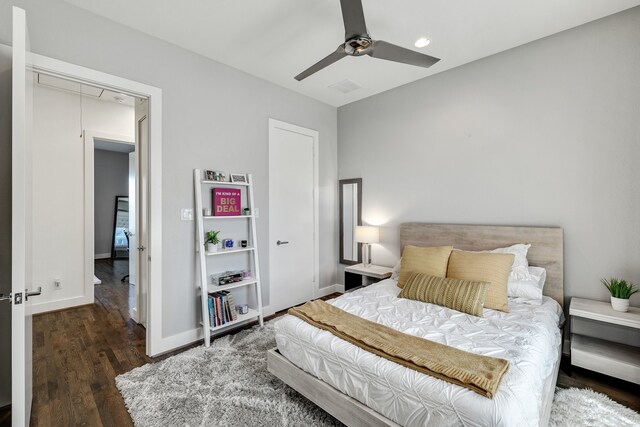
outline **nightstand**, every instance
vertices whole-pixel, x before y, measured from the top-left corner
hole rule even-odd
[[[578,298],[572,298],[569,313],[571,317],[571,364],[577,366],[638,384],[640,384],[640,307],[630,307],[628,312],[619,312],[612,309],[610,303]]]
[[[384,279],[389,278],[392,274],[393,268],[374,265],[370,265],[366,267],[362,264],[353,265],[345,268],[345,292],[353,290],[362,286],[367,286]]]

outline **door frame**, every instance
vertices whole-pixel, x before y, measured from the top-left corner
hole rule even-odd
[[[320,288],[319,267],[319,256],[320,252],[319,237],[319,131],[303,127],[275,119],[269,117],[269,149],[273,137],[274,131],[278,129],[296,133],[306,136],[311,137],[313,141],[313,204],[313,250],[314,252],[313,261],[314,267],[311,297],[315,299],[321,296]],[[275,313],[276,311],[288,307],[276,307],[274,304],[274,296],[271,291],[272,287],[272,282],[271,255],[269,252],[269,306],[263,309],[265,316]],[[271,239],[271,229],[269,223],[269,239]],[[269,206],[271,206],[271,200],[269,194]],[[267,240],[268,248],[270,240]]]
[[[83,130],[84,146],[84,237],[84,275],[85,285],[84,298],[87,304],[91,304],[95,302],[95,286],[93,281],[95,273],[95,158],[95,139],[119,143],[133,145],[137,151],[135,137],[121,135],[111,134],[103,132],[90,130]],[[140,172],[136,165],[136,182]],[[138,256],[138,251],[129,254],[129,256]],[[139,304],[136,297],[136,305]],[[136,217],[138,213],[136,210]]]
[[[149,161],[148,182],[149,198],[148,202],[149,210],[149,234],[148,239],[149,273],[148,306],[146,336],[146,355],[155,356],[175,348],[171,339],[164,338],[162,334],[163,316],[162,309],[163,305],[162,294],[162,205],[162,89],[155,87],[81,66],[32,53],[30,57],[33,71],[107,89],[128,95],[148,99],[149,113]]]

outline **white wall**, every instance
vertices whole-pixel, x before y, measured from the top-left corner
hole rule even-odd
[[[94,198],[95,211],[94,221],[95,255],[111,257],[112,242],[114,226],[115,196],[128,196],[129,184],[129,153],[101,150],[95,149],[94,166],[95,185]]]
[[[34,313],[94,302],[85,294],[84,249],[84,143],[80,129],[134,137],[134,107],[85,97],[82,102],[82,116],[80,112],[80,95],[36,85],[34,89],[33,194],[33,272],[34,286],[42,286],[42,295],[34,299],[33,306]],[[61,289],[54,289],[54,279],[61,279]],[[127,165],[125,164],[124,180],[126,190],[127,174]],[[113,216],[113,200],[111,210]]]
[[[158,87],[163,90],[163,304],[162,336],[177,344],[193,339],[198,330],[199,303],[195,285],[194,223],[180,221],[180,208],[193,207],[192,169],[197,168],[252,173],[256,181],[255,200],[261,214],[258,220],[258,230],[264,302],[269,303],[268,270],[268,121],[270,117],[319,131],[320,193],[320,288],[336,284],[338,251],[336,218],[337,207],[337,112],[335,108],[264,81],[234,69],[84,11],[58,0],[43,2],[35,0],[18,1],[0,0],[0,43],[10,44],[10,4],[16,4],[26,10],[30,33],[31,46],[34,52]]]
[[[608,293],[598,280],[615,274],[640,283],[640,131],[640,7],[507,51],[340,108],[338,114],[339,178],[363,177],[363,221],[382,224],[381,245],[374,245],[373,262],[392,266],[399,256],[399,224],[408,221],[448,223],[562,226],[565,239],[565,295],[607,300]],[[639,305],[638,294],[631,303]]]

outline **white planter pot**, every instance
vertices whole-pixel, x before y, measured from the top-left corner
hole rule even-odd
[[[218,251],[218,246],[215,244],[211,243],[207,243],[206,248],[206,252],[209,253],[214,253]]]
[[[618,298],[611,296],[611,303],[613,310],[621,312],[627,312],[629,307],[629,299],[624,299]]]

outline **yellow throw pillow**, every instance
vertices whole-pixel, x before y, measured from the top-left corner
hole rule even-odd
[[[412,272],[404,287],[397,297],[404,298],[435,304],[480,317],[483,315],[483,307],[487,291],[491,283],[484,282],[438,277]]]
[[[453,246],[431,247],[421,247],[406,245],[403,251],[400,272],[398,280],[398,287],[403,288],[411,272],[417,272],[438,277],[446,277],[449,257],[453,249]]]
[[[451,253],[446,277],[475,281],[490,282],[485,301],[484,307],[502,311],[508,312],[507,285],[509,275],[514,258],[514,254],[488,253],[472,252],[455,250]]]

